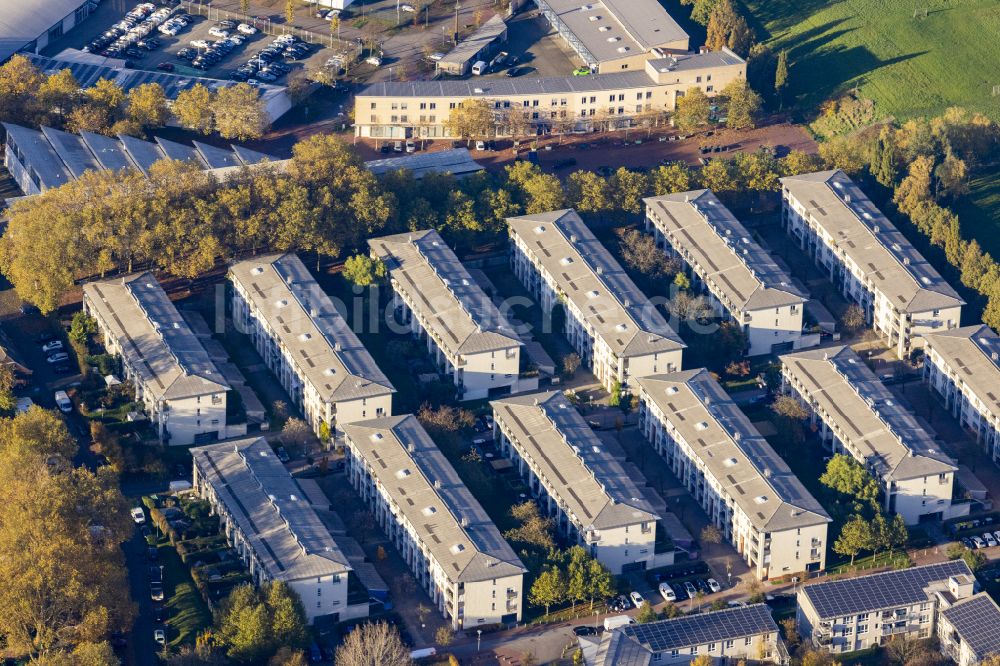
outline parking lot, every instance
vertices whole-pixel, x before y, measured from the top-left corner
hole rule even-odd
[[[533,77],[568,76],[578,67],[583,64],[582,60],[574,53],[543,17],[534,12],[518,15],[508,23],[508,42],[499,48],[517,58],[517,66],[521,72],[520,76]],[[490,77],[505,77],[508,67],[485,76]]]

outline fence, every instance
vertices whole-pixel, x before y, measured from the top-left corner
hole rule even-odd
[[[276,35],[290,34],[312,44],[316,44],[328,48],[333,49],[342,56],[353,54],[352,58],[357,59],[362,52],[362,45],[357,42],[345,40],[330,34],[322,34],[282,23],[277,25],[270,18],[262,17],[255,17],[240,13],[215,8],[203,3],[188,0],[180,4],[190,14],[204,16],[212,21],[218,21],[226,19],[234,20],[252,25],[268,35]]]

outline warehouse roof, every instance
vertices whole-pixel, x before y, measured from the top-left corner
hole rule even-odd
[[[573,517],[582,530],[592,529],[599,530],[658,520],[638,487],[561,392],[554,391],[513,397],[491,402],[495,417],[502,430],[510,435],[521,456],[552,489],[553,494],[565,507],[567,514]]]
[[[551,0],[542,0],[538,5],[543,12],[555,14],[568,31],[572,33],[571,41],[577,41],[596,60],[594,64],[642,54],[656,47],[666,46],[687,50],[689,36],[656,0]]]
[[[275,336],[289,352],[289,356],[324,401],[333,402],[365,398],[395,393],[394,388],[332,302],[296,255],[289,253],[264,255],[234,264],[230,269],[231,278],[240,284],[244,293]]]
[[[885,296],[895,310],[906,313],[920,313],[936,309],[961,306],[965,303],[952,288],[869,199],[858,185],[840,169],[781,178],[782,186],[805,210],[805,214],[822,229],[822,235],[855,264],[875,289]]]
[[[942,357],[957,375],[961,383],[969,387],[972,391],[995,416],[1000,416],[1000,399],[997,394],[1000,393],[1000,337],[984,323],[935,333],[924,334],[929,354],[932,350]]]
[[[909,408],[884,386],[857,354],[848,345],[787,354],[780,357],[787,373],[803,386],[807,396],[824,417],[838,425],[838,436],[848,449],[856,450],[881,478],[901,480],[956,471],[955,463],[934,440],[932,436],[915,418]]]
[[[762,247],[752,239],[749,232],[717,198],[711,191],[706,189],[644,199],[648,214],[671,245],[700,276],[723,295],[728,310],[747,311],[802,304],[808,299]]]
[[[799,592],[807,597],[821,619],[834,618],[865,612],[870,612],[923,602],[929,598],[928,587],[934,584],[945,584],[951,576],[973,575],[967,564],[962,559],[941,563],[914,567],[907,569],[807,585]]]
[[[597,239],[575,211],[570,209],[507,219],[511,236],[518,236],[537,262],[582,315],[595,333],[620,357],[638,356],[684,349],[685,344],[656,308],[628,276],[608,251]]]
[[[0,2],[0,64],[9,57],[49,31],[54,26],[92,0],[46,0],[42,2]]]
[[[145,390],[159,399],[179,399],[226,391],[231,387],[151,272],[143,272],[117,279],[84,284],[84,291],[94,315],[103,322],[110,335],[114,336],[128,365],[140,376]]]
[[[249,438],[190,449],[200,480],[209,484],[252,547],[255,555],[272,579],[285,582],[345,573],[351,570],[347,560],[328,530],[321,521],[299,485],[277,458],[264,438]]]
[[[650,400],[680,435],[710,474],[740,508],[758,531],[772,532],[831,522],[829,515],[796,477],[706,368],[673,373],[636,378],[644,396]]]
[[[349,442],[359,453],[376,482],[393,500],[399,511],[450,580],[457,583],[479,581],[523,574],[527,570],[481,506],[414,415],[400,415],[348,424],[342,427]]]
[[[435,230],[426,230],[372,239],[368,243],[374,255],[386,263],[396,289],[405,293],[436,341],[452,357],[520,347],[521,342],[512,325],[470,275],[454,253]]]

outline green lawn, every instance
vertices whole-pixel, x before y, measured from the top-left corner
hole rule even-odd
[[[197,635],[211,624],[212,616],[197,590],[187,567],[181,561],[175,549],[167,541],[162,541],[159,546],[159,560],[164,568],[164,579],[165,605],[169,611],[169,623],[168,638],[171,646],[176,647],[186,644],[193,644]]]
[[[789,48],[791,93],[808,113],[816,109],[818,104],[839,92],[858,86],[862,96],[875,99],[880,115],[902,119],[923,115],[936,115],[949,106],[959,105],[988,114],[993,120],[1000,120],[1000,96],[992,96],[993,85],[1000,85],[1000,0],[815,0],[743,0],[753,17],[752,24],[760,36],[766,37],[775,49]],[[914,10],[927,9],[927,18],[914,18]]]
[[[1000,168],[994,168],[979,174],[970,181],[970,192],[952,207],[954,211],[959,217],[964,238],[975,238],[985,250],[995,258],[1000,258],[1000,236],[996,232],[1000,227]]]

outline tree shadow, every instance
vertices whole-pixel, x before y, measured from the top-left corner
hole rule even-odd
[[[742,0],[740,4],[748,23],[762,41],[770,39],[776,35],[788,30],[819,11],[827,9],[845,0]]]

